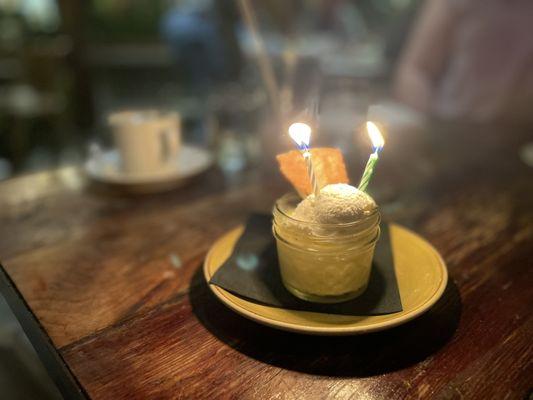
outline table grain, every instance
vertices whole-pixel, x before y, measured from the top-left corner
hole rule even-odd
[[[528,127],[434,124],[431,129],[390,135],[370,190],[381,206],[384,217],[405,224],[424,236],[442,253],[451,277],[443,298],[424,316],[389,331],[353,337],[332,338],[307,336],[273,330],[242,318],[217,301],[202,278],[201,268],[207,250],[218,237],[241,222],[253,211],[270,211],[274,200],[289,188],[269,164],[231,177],[214,169],[184,189],[166,193],[133,197],[90,184],[79,169],[70,166],[0,182],[0,255],[3,292],[65,396],[96,399],[426,399],[525,399],[533,386],[532,342],[533,264],[533,170],[520,162],[518,149],[533,137]],[[353,182],[365,163],[363,150],[347,149]]]

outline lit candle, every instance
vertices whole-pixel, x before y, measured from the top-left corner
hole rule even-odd
[[[297,122],[291,125],[288,130],[289,135],[297,145],[298,148],[301,152],[306,162],[308,175],[310,180],[313,192],[318,197],[319,191],[314,171],[311,158],[311,154],[309,150],[309,146],[311,133],[311,127],[305,123]]]
[[[377,126],[371,121],[367,121],[366,126],[367,132],[369,136],[372,143],[373,148],[373,152],[370,156],[367,163],[363,174],[359,184],[358,189],[362,191],[366,191],[366,189],[373,174],[375,166],[379,158],[379,153],[382,149],[384,145],[384,140],[382,135]]]

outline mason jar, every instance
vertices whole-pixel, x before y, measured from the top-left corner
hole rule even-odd
[[[380,234],[380,214],[377,207],[367,212],[354,222],[328,224],[298,220],[291,216],[301,199],[295,194],[287,194],[277,200],[273,210],[273,232],[276,242],[280,271],[284,286],[295,296],[304,300],[320,303],[335,303],[350,300],[362,294],[367,289],[375,246]]]

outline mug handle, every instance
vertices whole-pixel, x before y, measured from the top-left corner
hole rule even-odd
[[[162,145],[162,150],[163,160],[168,162],[172,160],[176,155],[178,151],[180,145],[179,140],[178,131],[173,129],[165,129],[161,131]]]

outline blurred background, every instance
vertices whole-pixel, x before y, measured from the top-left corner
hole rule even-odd
[[[245,167],[250,160],[255,160],[260,137],[273,126],[264,126],[270,112],[286,114],[303,109],[310,92],[320,99],[321,132],[334,136],[332,144],[342,145],[360,119],[365,119],[368,105],[378,103],[379,117],[395,124],[417,125],[427,115],[440,118],[485,121],[504,118],[531,121],[529,110],[533,97],[533,63],[530,20],[533,7],[527,0],[502,1],[456,0],[271,0],[267,1],[213,0],[0,0],[0,180],[28,171],[83,161],[89,143],[110,141],[105,119],[111,111],[132,108],[163,108],[181,112],[185,139],[214,150],[222,167],[231,170]],[[245,2],[252,11],[264,46],[258,48],[241,12]],[[278,85],[270,90],[258,67],[266,56]]]
[[[180,112],[183,140],[211,151],[220,169],[229,174],[258,166],[263,156],[288,148],[280,134],[288,121],[300,115],[313,102],[318,103],[321,131],[315,142],[346,148],[354,145],[353,130],[370,116],[393,130],[415,130],[435,119],[487,123],[499,120],[531,125],[533,96],[533,2],[524,0],[139,0],[0,0],[0,180],[38,170],[85,162],[90,145],[112,146],[106,116],[116,110],[154,108]],[[4,303],[0,303],[0,343],[6,356],[0,363],[0,385],[12,385],[12,398],[58,397],[26,342]],[[8,367],[14,358],[30,368],[19,379],[34,383],[19,384]]]
[[[138,0],[134,2],[122,0],[0,0],[0,179],[30,171],[83,161],[89,144],[93,141],[109,141],[105,117],[112,111],[129,108],[165,108],[179,111],[183,119],[185,140],[212,147],[225,168],[242,168],[256,145],[268,99],[257,65],[258,50],[241,16],[238,2],[231,0]],[[420,0],[306,1],[273,1],[250,2],[281,92],[291,91],[293,107],[298,109],[307,89],[320,85],[324,121],[338,122],[338,115],[328,114],[328,109],[346,113],[350,119],[344,125],[353,127],[353,118],[364,118],[368,102],[387,96],[393,71]]]

